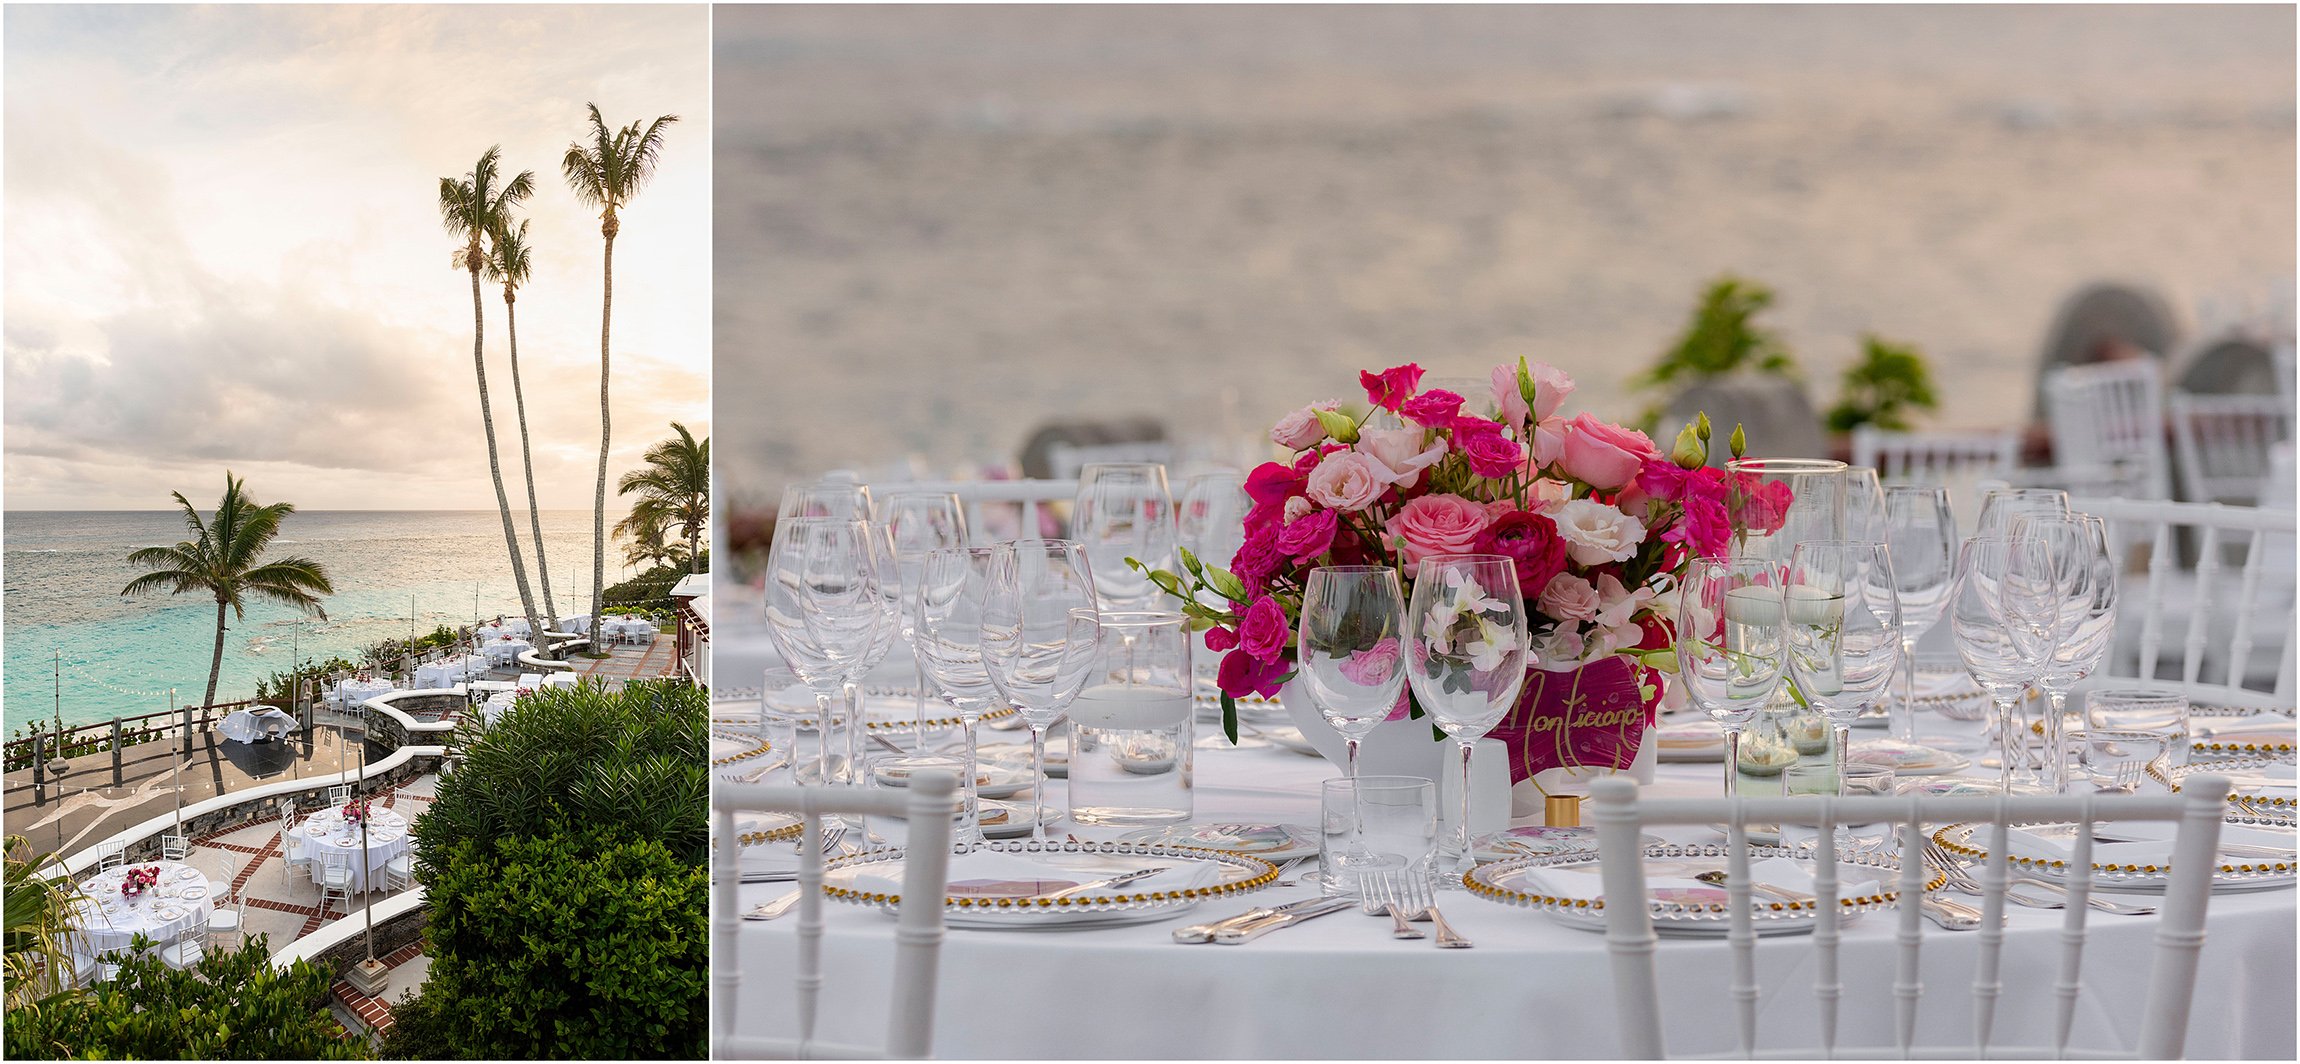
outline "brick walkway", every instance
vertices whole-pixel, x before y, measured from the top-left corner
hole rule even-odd
[[[643,645],[609,645],[610,657],[603,659],[590,659],[577,656],[570,660],[580,675],[595,677],[605,682],[611,689],[620,687],[623,682],[635,679],[654,679],[676,674],[679,664],[676,651],[676,638],[667,633],[657,637],[652,643]]]

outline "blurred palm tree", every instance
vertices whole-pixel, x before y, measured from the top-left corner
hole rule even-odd
[[[454,264],[470,274],[474,313],[474,364],[490,469],[517,588],[532,631],[543,631],[517,539],[501,471],[483,360],[483,310],[480,280],[489,263],[481,241],[506,229],[511,209],[534,193],[534,174],[524,170],[498,189],[500,145],[487,149],[464,179],[439,178],[438,209],[445,230],[468,241],[457,253]]]
[[[126,556],[130,564],[153,570],[130,581],[120,594],[128,597],[152,592],[212,594],[216,604],[215,636],[210,672],[202,705],[214,705],[224,646],[227,608],[235,619],[244,619],[245,602],[251,598],[283,604],[326,618],[319,596],[334,593],[329,576],[321,563],[299,556],[258,563],[278,531],[282,518],[296,511],[292,503],[258,504],[244,491],[244,481],[227,472],[227,487],[211,519],[205,520],[180,492],[170,493],[181,508],[192,539],[172,545],[140,548]]]
[[[6,1007],[13,1020],[18,1009],[43,1007],[73,992],[75,961],[69,946],[71,928],[68,915],[71,905],[83,895],[53,853],[34,853],[25,836],[9,835],[0,845],[5,851],[5,947]]]
[[[661,511],[653,508],[634,507],[633,511],[620,521],[613,530],[616,537],[629,541],[624,550],[624,562],[631,566],[685,565],[688,559],[681,544],[671,541]]]
[[[562,176],[580,203],[599,210],[604,245],[600,392],[601,438],[595,490],[593,596],[589,611],[590,631],[597,632],[602,605],[606,535],[604,512],[611,427],[609,403],[613,244],[619,232],[619,211],[642,189],[658,167],[665,128],[679,120],[677,115],[663,115],[644,125],[637,122],[610,132],[595,103],[587,105],[591,142],[571,142],[562,158]]]
[[[522,219],[514,230],[505,215],[491,237],[489,254],[484,267],[486,278],[502,285],[507,317],[507,335],[522,458],[530,511],[532,538],[538,562],[537,569],[545,617],[558,617],[550,585],[531,457],[530,435],[525,417],[522,385],[517,354],[515,305],[517,289],[528,281],[532,267],[531,247],[527,242],[529,223]]]
[[[696,570],[700,537],[707,531],[710,514],[710,461],[708,437],[699,441],[680,423],[672,422],[676,437],[661,441],[646,452],[643,467],[625,473],[618,483],[618,494],[639,494],[630,516],[616,526],[619,534],[627,527],[641,529],[652,525],[662,536],[675,529],[685,542],[686,562],[690,574]]]

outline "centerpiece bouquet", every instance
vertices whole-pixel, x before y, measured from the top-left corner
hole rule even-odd
[[[126,868],[120,890],[123,897],[131,899],[139,897],[148,890],[156,886],[159,880],[159,869],[157,865],[138,868]]]
[[[1509,747],[1513,782],[1552,767],[1627,769],[1655,718],[1666,672],[1674,671],[1671,590],[1691,557],[1724,557],[1738,531],[1777,519],[1786,499],[1706,465],[1712,431],[1705,414],[1683,428],[1665,453],[1646,434],[1582,413],[1567,418],[1561,408],[1576,386],[1564,371],[1522,359],[1495,367],[1471,394],[1422,385],[1423,369],[1413,364],[1359,374],[1368,405],[1353,415],[1340,399],[1313,403],[1283,417],[1269,435],[1295,457],[1263,464],[1248,474],[1244,542],[1226,568],[1181,551],[1181,572],[1146,571],[1203,633],[1206,649],[1223,654],[1218,674],[1226,733],[1236,742],[1236,698],[1275,695],[1294,677],[1295,633],[1308,571],[1325,565],[1381,565],[1397,568],[1409,602],[1422,559],[1435,555],[1488,554],[1512,559],[1529,618],[1528,675],[1519,703],[1491,735]],[[1397,662],[1395,646],[1362,648],[1368,668]],[[1420,718],[1409,687],[1389,719]],[[1740,456],[1743,433],[1736,427],[1730,446]]]
[[[359,798],[348,801],[341,811],[342,818],[349,825],[360,825],[370,814],[370,799]]]

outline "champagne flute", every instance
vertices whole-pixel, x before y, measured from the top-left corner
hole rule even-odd
[[[1841,797],[1852,721],[1877,702],[1899,668],[1902,623],[1888,546],[1844,541],[1810,541],[1795,546],[1782,594],[1787,665],[1793,682],[1833,725],[1838,792]]]
[[[1957,535],[1947,487],[1897,485],[1884,489],[1883,541],[1890,547],[1896,587],[1902,606],[1903,697],[1892,707],[1891,734],[1904,743],[1915,743],[1915,645],[1939,620],[1946,609],[1954,572],[1953,566]]]
[[[1356,778],[1360,742],[1395,709],[1406,682],[1400,641],[1405,605],[1396,570],[1386,566],[1340,566],[1313,568],[1306,579],[1298,628],[1298,670],[1320,715],[1344,737],[1347,750],[1345,777]]]
[[[1033,839],[1044,844],[1045,734],[1081,692],[1090,676],[1099,638],[1099,622],[1092,571],[1080,544],[1057,540],[1021,540],[999,545],[991,561],[988,596],[985,600],[981,651],[991,679],[1000,696],[1015,707],[1033,735]]]
[[[2064,518],[2020,513],[2011,518],[2013,536],[2039,540],[2051,578],[2055,611],[2051,637],[2037,685],[2046,693],[2050,707],[2042,722],[2045,753],[2043,787],[2050,793],[2065,793],[2067,786],[2066,750],[2062,735],[2066,698],[2072,686],[2089,675],[2107,655],[2113,635],[2117,588],[2104,522],[2087,514],[2073,513]]]
[[[818,732],[816,777],[827,783],[831,778],[829,755],[832,699],[843,686],[848,658],[842,654],[849,632],[835,632],[829,641],[812,619],[817,599],[810,585],[818,573],[834,573],[840,558],[849,558],[865,536],[860,522],[828,517],[802,517],[778,521],[770,548],[763,595],[769,637],[786,666],[816,694]]]
[[[1762,560],[1694,559],[1682,583],[1676,647],[1680,679],[1689,698],[1721,727],[1726,740],[1724,794],[1738,796],[1739,736],[1774,694],[1782,675],[1782,606],[1773,564]]]
[[[2014,723],[2015,701],[2040,674],[2043,645],[2053,621],[2053,604],[2042,546],[2036,539],[2015,539],[2000,535],[1976,535],[1961,547],[1948,611],[1958,653],[1977,684],[1987,691],[1996,711],[2000,761],[2000,790],[2008,794],[2014,791],[2014,767],[2020,757],[2022,745]]]
[[[1085,562],[1091,565],[1096,599],[1088,605],[1119,611],[1155,610],[1161,590],[1142,573],[1127,564],[1130,557],[1148,569],[1173,569],[1177,528],[1164,465],[1152,463],[1089,463],[1082,467],[1073,514],[1073,531]]]
[[[935,550],[965,546],[969,540],[964,508],[956,493],[910,490],[893,492],[876,500],[874,511],[885,532],[896,568],[901,636],[905,641],[914,640],[916,591],[927,557]],[[923,668],[915,670],[916,748],[921,756],[928,754],[927,706]]]
[[[1405,651],[1408,678],[1418,702],[1459,748],[1462,788],[1453,867],[1440,883],[1441,889],[1465,889],[1461,876],[1475,867],[1469,822],[1471,756],[1476,743],[1508,714],[1524,685],[1528,650],[1528,618],[1512,559],[1494,555],[1430,555],[1421,560],[1406,618]]]
[[[999,701],[982,655],[983,607],[988,597],[990,565],[996,548],[952,547],[929,552],[916,593],[913,650],[921,670],[960,720],[964,740],[963,783],[966,815],[959,842],[963,853],[984,843],[979,826],[978,770],[976,725],[987,710]]]

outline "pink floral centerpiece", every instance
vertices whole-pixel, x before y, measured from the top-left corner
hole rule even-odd
[[[1313,403],[1282,417],[1270,434],[1294,459],[1263,464],[1248,475],[1244,542],[1227,569],[1181,552],[1182,573],[1149,574],[1203,630],[1206,648],[1223,655],[1218,672],[1226,731],[1235,739],[1235,698],[1276,695],[1294,674],[1295,629],[1308,570],[1323,565],[1386,565],[1398,568],[1408,596],[1422,558],[1444,554],[1490,554],[1513,559],[1530,622],[1529,675],[1518,706],[1491,735],[1509,747],[1513,783],[1552,767],[1625,769],[1635,757],[1661,698],[1663,672],[1672,671],[1671,591],[1690,557],[1724,557],[1738,529],[1777,522],[1786,501],[1706,465],[1711,428],[1705,416],[1684,427],[1666,453],[1642,432],[1562,409],[1575,383],[1556,367],[1521,361],[1495,367],[1474,396],[1422,385],[1423,369],[1411,364],[1359,375],[1370,408],[1353,416],[1339,399]],[[1390,720],[1422,716],[1408,690]]]
[[[123,898],[136,899],[158,884],[159,877],[159,868],[155,865],[138,868],[126,868],[120,890]]]
[[[342,818],[348,825],[359,825],[370,815],[370,800],[362,798],[349,800],[341,811]]]

